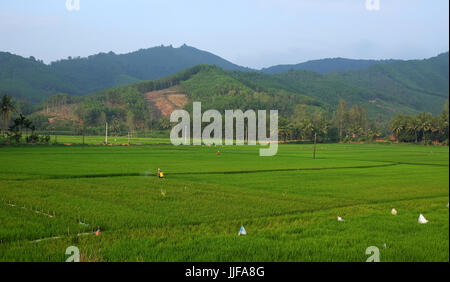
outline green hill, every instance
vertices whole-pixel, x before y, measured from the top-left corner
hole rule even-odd
[[[341,98],[352,104],[364,105],[371,117],[380,115],[390,118],[400,113],[413,114],[424,112],[439,114],[445,101],[449,95],[449,63],[448,52],[427,60],[395,61],[385,61],[376,63],[365,61],[351,61],[350,65],[362,67],[366,63],[366,68],[356,70],[334,71],[323,74],[305,70],[295,70],[274,74],[267,74],[240,67],[209,53],[185,45],[179,48],[167,47],[156,47],[118,56],[111,52],[88,57],[60,61],[47,65],[33,58],[25,58],[7,53],[0,53],[0,93],[12,94],[16,99],[27,99],[36,104],[57,93],[82,96],[97,92],[93,97],[106,93],[113,93],[117,96],[122,91],[134,90],[142,96],[148,92],[179,86],[189,99],[202,101],[206,107],[222,110],[239,108],[266,109],[279,109],[283,116],[289,116],[298,104],[334,110]],[[327,67],[336,68],[344,66],[350,61],[334,60]],[[215,66],[198,65],[204,63]]]
[[[45,65],[43,62],[35,60],[34,58],[25,58],[8,53],[0,52],[0,93],[3,93],[11,95],[17,99],[26,99],[33,103],[37,103],[50,96],[53,94],[60,92],[75,94],[79,93],[79,89],[69,80],[68,80],[49,66]]]
[[[202,109],[216,109],[222,112],[231,109],[247,110],[278,109],[281,116],[287,118],[293,115],[300,105],[309,114],[318,109],[330,109],[327,104],[302,94],[281,89],[266,88],[242,80],[237,77],[245,72],[237,72],[227,71],[217,66],[199,65],[160,79],[141,82],[126,86],[122,86],[108,89],[86,96],[54,95],[40,104],[32,116],[32,120],[40,128],[51,128],[46,120],[51,120],[52,126],[61,130],[73,131],[79,133],[79,120],[83,120],[85,125],[89,127],[92,134],[96,134],[104,129],[104,122],[109,121],[114,132],[125,132],[131,128],[143,131],[147,128],[158,128],[165,129],[169,127],[168,119],[173,109],[180,108],[179,104],[174,107],[180,101],[189,112],[192,108],[192,101],[202,101]]]
[[[18,99],[27,99],[33,103],[37,103],[54,94],[62,92],[74,95],[85,95],[105,89],[134,83],[140,81],[160,78],[200,64],[216,65],[228,70],[248,71],[249,69],[233,64],[213,54],[184,45],[179,48],[167,47],[163,46],[145,49],[126,54],[102,53],[84,58],[71,58],[54,62],[49,65],[31,58],[25,58],[5,52],[0,52],[0,93],[8,93]]]
[[[132,53],[117,55],[112,52],[99,54],[85,58],[79,58],[55,62],[51,64],[52,68],[78,85],[83,85],[82,94],[92,93],[104,89],[133,83],[144,80],[156,79],[170,75],[194,66],[203,64],[216,65],[228,70],[238,70],[245,71],[247,69],[231,63],[211,53],[199,50],[195,48],[184,45],[179,48],[167,47],[163,46],[140,50]]]
[[[317,123],[327,122],[330,126],[330,137],[335,141],[338,135],[334,113],[340,100],[344,99],[351,108],[346,114],[354,121],[350,129],[358,129],[378,128],[387,132],[390,119],[400,113],[415,114],[424,111],[440,114],[444,103],[448,98],[448,72],[445,68],[448,63],[448,53],[428,60],[376,64],[365,70],[338,72],[334,72],[324,75],[308,71],[291,71],[286,73],[271,75],[255,72],[229,71],[216,66],[199,65],[162,78],[107,89],[85,96],[56,95],[45,101],[39,106],[33,117],[33,121],[41,128],[55,128],[80,134],[80,119],[88,129],[88,134],[102,134],[106,120],[110,124],[113,134],[132,132],[143,132],[154,129],[164,130],[171,127],[168,118],[175,108],[183,108],[191,112],[193,100],[202,102],[202,110],[215,109],[223,112],[230,109],[252,110],[277,109],[281,115],[280,124],[285,140],[293,125],[307,133],[308,120]]]
[[[358,60],[342,58],[329,58],[327,59],[313,60],[298,64],[280,65],[274,66],[260,70],[264,73],[269,74],[277,74],[290,71],[291,70],[304,70],[311,71],[322,74],[328,73],[333,71],[337,71],[354,70],[364,69],[381,62],[394,62],[391,60],[382,61],[378,60]]]
[[[437,115],[442,111],[442,106],[449,97],[449,63],[448,52],[433,58],[425,60],[399,61],[376,64],[365,69],[321,74],[303,70],[291,71],[285,73],[270,75],[259,73],[240,73],[238,78],[266,87],[280,89],[293,92],[299,92],[335,107],[341,98],[352,104],[365,105],[371,115],[382,114],[390,117],[399,113],[414,114],[421,112],[430,112]]]
[[[363,70],[357,70],[320,74],[313,72],[301,70],[271,75],[255,72],[225,71],[218,67],[204,66],[198,66],[155,81],[140,82],[129,87],[138,89],[140,93],[144,93],[171,87],[177,85],[182,86],[191,100],[202,101],[205,106],[219,110],[240,108],[263,109],[279,109],[284,116],[289,116],[296,104],[303,104],[325,108],[335,109],[340,99],[344,99],[350,104],[358,104],[366,107],[371,117],[380,114],[391,118],[399,113],[414,114],[422,112],[440,113],[443,105],[449,96],[448,52],[426,60],[398,61],[373,65]],[[99,92],[106,93],[115,89]]]
[[[239,79],[239,75],[245,72],[238,72],[226,71],[216,66],[200,65],[161,79],[137,83],[132,85],[104,90],[90,96],[108,100],[108,97],[116,96],[130,91],[139,93],[143,95],[149,92],[170,88],[175,86],[179,87],[180,91],[186,94],[190,101],[201,101],[204,108],[216,109],[222,111],[229,109],[278,109],[283,115],[288,116],[298,104],[303,104],[312,107],[328,107],[328,105],[315,99],[299,93],[286,90],[258,86],[250,82]],[[189,110],[190,105],[186,106]]]

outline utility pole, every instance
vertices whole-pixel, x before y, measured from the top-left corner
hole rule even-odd
[[[316,157],[316,152],[317,138],[317,133],[315,133],[314,140],[314,147],[313,158],[315,161]]]
[[[248,124],[246,127],[245,137],[245,141],[243,142],[246,142],[248,146]],[[245,124],[244,125],[245,127]]]
[[[106,122],[106,126],[105,141],[105,145],[108,145],[108,122]]]

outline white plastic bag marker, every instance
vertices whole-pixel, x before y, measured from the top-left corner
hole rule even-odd
[[[241,228],[238,234],[239,236],[242,235],[247,235],[247,233],[244,227],[245,226],[241,226]]]
[[[425,224],[429,222],[421,213],[418,220],[418,222],[421,224]]]

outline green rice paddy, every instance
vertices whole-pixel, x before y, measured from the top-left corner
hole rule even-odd
[[[172,146],[166,139],[132,140],[137,146],[66,146],[80,142],[80,137],[60,137],[57,141],[68,145],[0,147],[0,261],[66,261],[65,251],[70,245],[80,248],[82,261],[157,261],[230,261],[235,262],[258,261],[332,262],[339,261],[364,262],[368,257],[365,250],[372,245],[380,248],[380,261],[449,261],[449,147],[383,144],[324,144],[318,146],[318,159],[312,160],[312,145],[281,145],[275,157],[259,158],[259,147],[245,146],[216,147]],[[418,223],[419,214],[423,214],[430,222],[423,225]],[[164,171],[166,179],[157,179],[156,174],[158,167]],[[102,138],[86,138],[90,144],[102,143]],[[248,236],[237,236],[242,225],[246,228]],[[99,228],[102,232],[98,237],[91,233]],[[125,139],[115,140],[116,144],[128,143]],[[390,215],[394,207],[399,215]],[[338,215],[346,221],[338,223]]]

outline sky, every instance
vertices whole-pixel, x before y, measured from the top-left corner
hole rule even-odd
[[[449,50],[449,0],[250,0],[15,0],[0,0],[0,50],[27,57],[33,56],[48,63],[62,58],[92,55],[101,52],[126,53],[140,49],[162,45],[178,47],[184,44],[213,53],[239,65],[258,69],[280,64],[294,64],[315,59],[339,57],[359,59],[420,59],[432,57]]]

